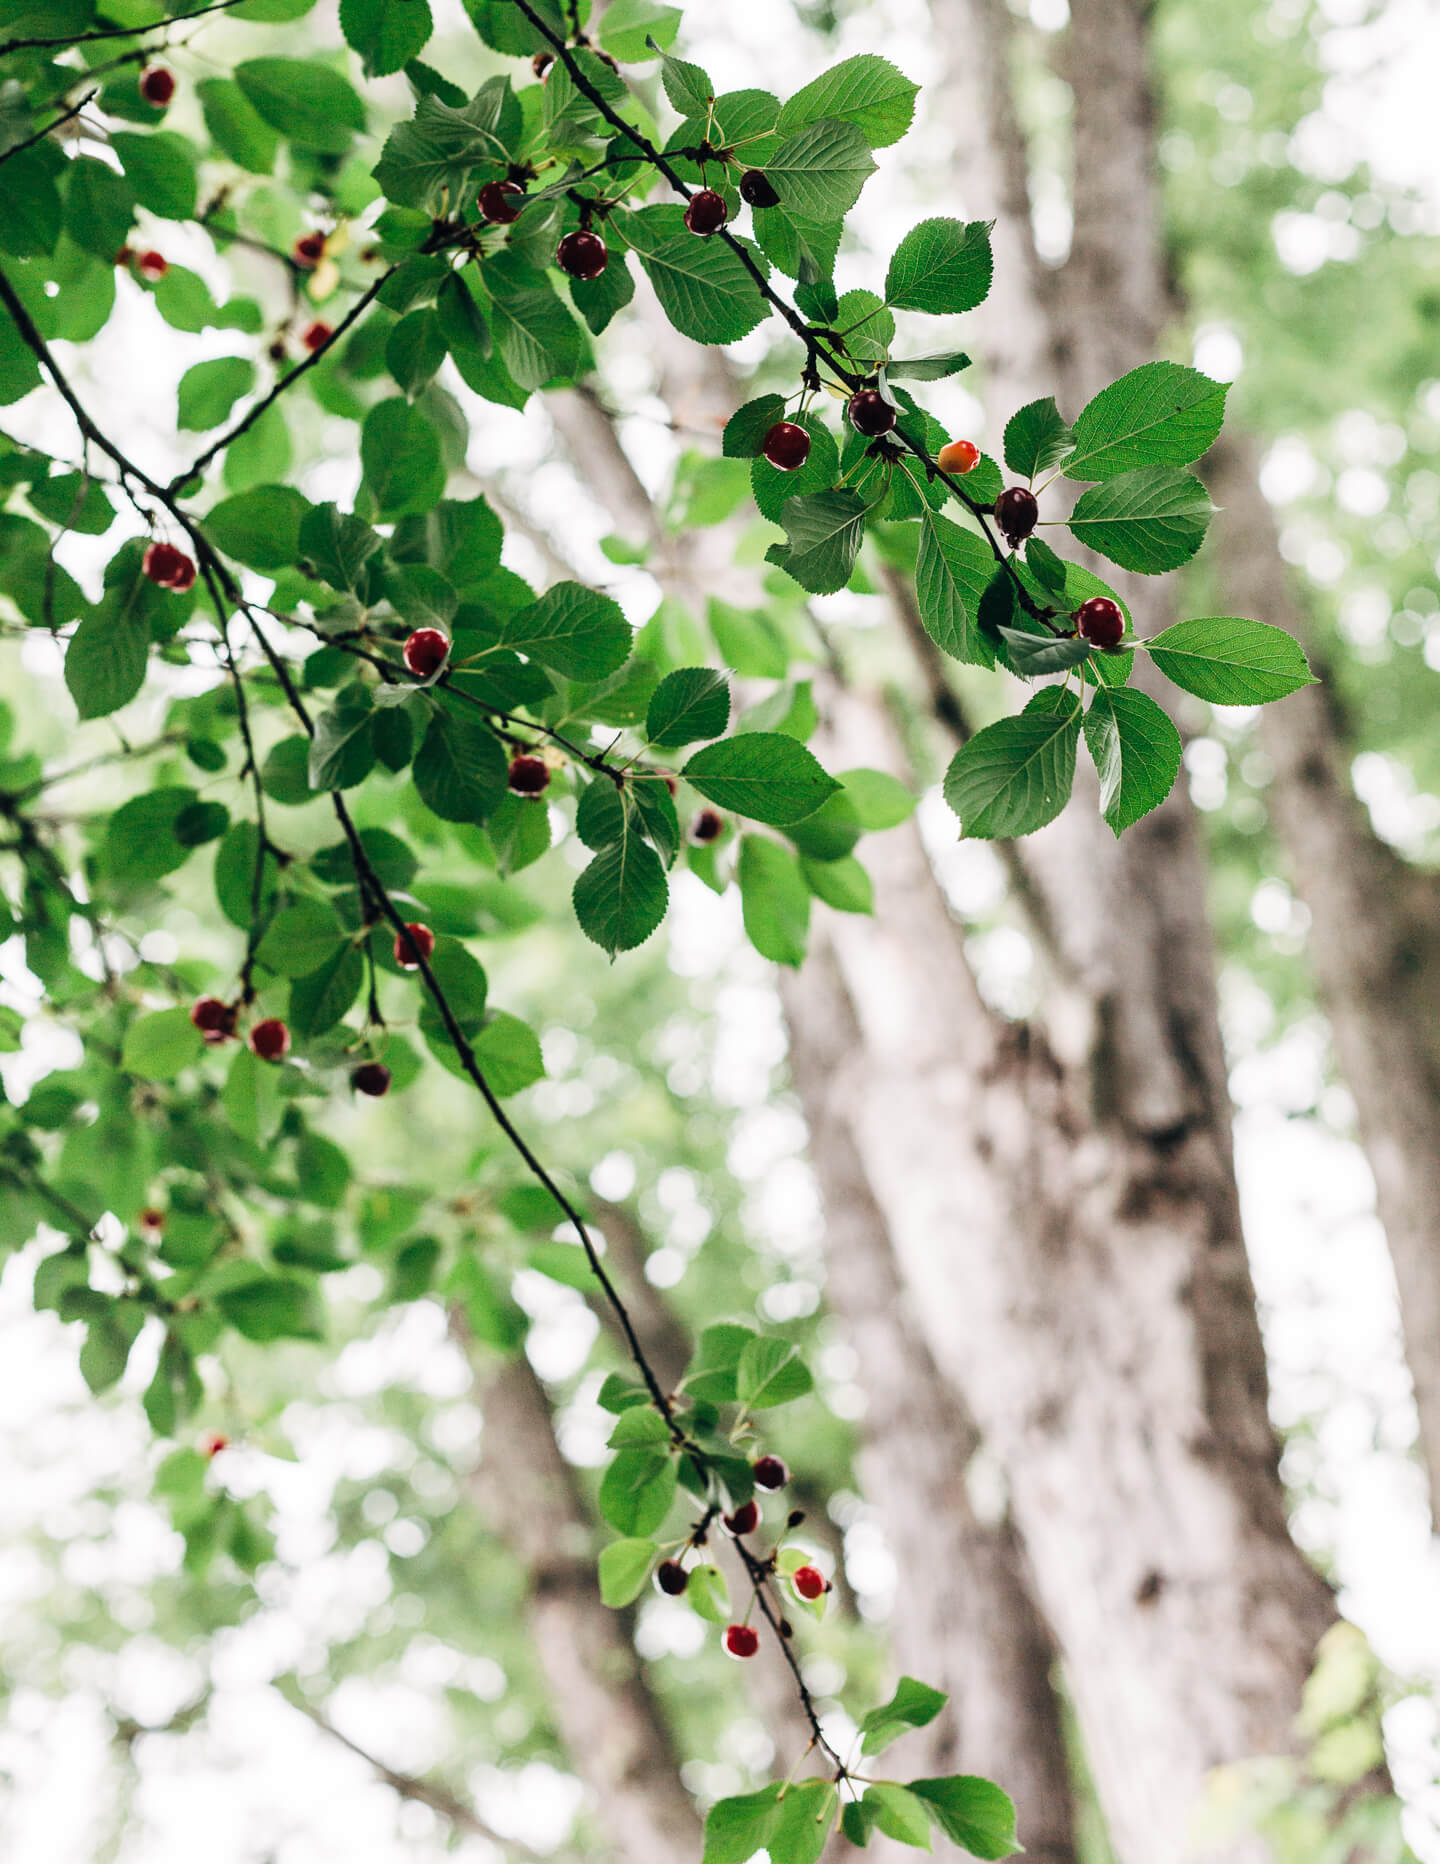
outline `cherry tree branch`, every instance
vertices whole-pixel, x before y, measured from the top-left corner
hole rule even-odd
[[[59,47],[69,49],[83,44],[123,37],[137,37],[148,33],[161,31],[205,15],[228,10],[240,4],[243,0],[213,0],[211,4],[143,26],[106,28],[60,37],[15,38],[0,44],[0,58],[18,51]]]
[[[27,138],[4,151],[0,156],[0,166],[46,139],[60,126],[78,116],[98,94],[98,90],[91,90],[77,103]]]

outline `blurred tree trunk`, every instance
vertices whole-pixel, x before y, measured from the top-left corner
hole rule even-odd
[[[1075,1854],[1071,1784],[1050,1674],[1056,1661],[1055,1645],[1028,1592],[1025,1554],[1008,1519],[989,1526],[978,1518],[967,1491],[967,1471],[980,1437],[955,1389],[942,1378],[910,1309],[884,1221],[833,1092],[859,1035],[833,952],[821,943],[798,974],[781,977],[791,1072],[809,1127],[809,1153],[824,1199],[827,1243],[827,1299],[859,1358],[865,1396],[860,1464],[864,1492],[878,1510],[887,1538],[901,1555],[901,1583],[891,1627],[895,1668],[948,1691],[951,1705],[945,1715],[905,1742],[904,1760],[911,1774],[976,1773],[1002,1781],[1020,1808],[1020,1834],[1029,1856],[1045,1864],[1073,1864]]]
[[[595,1577],[593,1528],[573,1471],[556,1444],[548,1398],[524,1353],[484,1378],[482,1460],[473,1482],[473,1499],[485,1520],[512,1551],[529,1580],[528,1620],[555,1723],[573,1768],[587,1786],[607,1848],[628,1864],[672,1864],[699,1856],[701,1833],[697,1812],[679,1777],[679,1762],[663,1714],[644,1677],[630,1636],[630,1615],[611,1611],[601,1602]]]
[[[1312,915],[1308,949],[1342,1074],[1354,1098],[1361,1140],[1375,1176],[1378,1205],[1398,1286],[1405,1351],[1415,1388],[1421,1448],[1433,1507],[1440,1494],[1440,1055],[1435,1014],[1440,992],[1440,891],[1434,876],[1416,871],[1377,836],[1348,782],[1345,724],[1333,693],[1320,683],[1262,711],[1259,737],[1275,768],[1267,794],[1272,824],[1286,853],[1294,885]],[[1255,449],[1243,439],[1227,438],[1211,454],[1206,478],[1225,515],[1217,525],[1217,565],[1229,612],[1259,616],[1305,638],[1307,625],[1279,550],[1273,515],[1259,488]],[[1325,676],[1313,642],[1306,643],[1318,675]]]

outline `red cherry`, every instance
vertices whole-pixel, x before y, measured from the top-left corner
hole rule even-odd
[[[688,1586],[689,1575],[687,1569],[677,1561],[667,1560],[660,1563],[656,1570],[655,1579],[658,1588],[664,1593],[671,1596],[678,1596],[684,1593]]]
[[[202,1454],[211,1460],[221,1452],[229,1447],[229,1440],[223,1433],[210,1433],[203,1437],[199,1446]]]
[[[767,461],[781,471],[794,471],[804,466],[810,454],[812,442],[809,432],[798,423],[782,420],[769,429],[762,444],[762,452]]]
[[[408,670],[417,678],[429,679],[444,666],[450,651],[450,639],[438,629],[426,627],[412,631],[403,645],[403,659]]]
[[[1038,518],[1038,503],[1033,493],[1025,487],[1014,486],[1004,489],[995,501],[994,515],[1013,551],[1034,529]]]
[[[391,1070],[382,1064],[374,1061],[359,1065],[351,1075],[351,1086],[357,1093],[376,1098],[385,1096],[390,1088],[392,1077]]]
[[[550,768],[541,756],[521,753],[513,758],[509,766],[508,787],[514,794],[530,797],[537,796],[546,789],[550,781]]]
[[[190,1016],[192,1023],[202,1034],[208,1044],[215,1045],[233,1037],[236,1033],[237,1007],[212,996],[206,996],[196,1001],[191,1007]]]
[[[714,842],[723,832],[725,825],[724,818],[719,812],[707,808],[698,812],[691,823],[688,832],[689,838],[693,844],[702,846]]]
[[[169,268],[169,263],[162,253],[154,250],[148,250],[140,254],[135,262],[136,268],[142,277],[151,282],[155,282],[164,277]]]
[[[604,239],[593,231],[583,229],[570,232],[559,242],[556,258],[561,269],[571,276],[581,280],[594,280],[604,271],[608,262],[608,250]]]
[[[1080,634],[1095,646],[1104,649],[1113,648],[1119,644],[1125,632],[1124,614],[1118,603],[1108,597],[1092,597],[1081,604],[1073,616]]]
[[[829,1588],[822,1573],[813,1565],[804,1565],[797,1569],[792,1576],[792,1583],[797,1593],[806,1600],[815,1600],[822,1596]]]
[[[970,440],[957,440],[949,443],[940,450],[937,462],[941,470],[957,475],[967,474],[977,465],[981,457],[980,451]]]
[[[790,1478],[790,1472],[784,1461],[776,1455],[766,1454],[757,1459],[752,1468],[752,1476],[757,1486],[768,1491],[776,1491],[784,1487]]]
[[[746,1660],[755,1656],[759,1648],[759,1634],[753,1627],[742,1624],[729,1625],[723,1635],[723,1645],[726,1652],[735,1659]]]
[[[757,1502],[752,1499],[738,1506],[733,1513],[722,1517],[723,1525],[732,1536],[739,1538],[752,1534],[760,1523],[760,1510]]]
[[[280,1019],[270,1018],[255,1024],[250,1033],[250,1047],[258,1059],[274,1062],[281,1060],[290,1048],[291,1038],[287,1025]]]
[[[701,236],[710,236],[724,226],[728,218],[728,211],[723,196],[714,190],[706,188],[695,193],[690,199],[684,213],[685,224],[692,233]]]
[[[171,591],[183,593],[193,587],[196,580],[196,567],[194,561],[185,553],[167,542],[154,542],[149,545],[142,560],[142,570],[150,580]]]
[[[324,255],[326,235],[318,230],[298,237],[292,248],[292,257],[296,265],[304,269],[313,269],[318,266]]]
[[[742,199],[753,208],[769,208],[778,205],[780,197],[762,170],[750,168],[741,175],[738,186]]]
[[[162,1230],[164,1223],[164,1211],[153,1208],[148,1208],[141,1211],[139,1215],[139,1222],[142,1227],[154,1231]]]
[[[864,389],[853,396],[849,404],[850,419],[857,432],[868,437],[878,437],[887,433],[894,427],[897,417],[896,407],[875,389]]]
[[[511,224],[518,219],[526,194],[525,188],[512,178],[489,182],[479,190],[478,209],[487,221],[498,224]]]
[[[309,352],[314,353],[324,348],[330,341],[334,333],[332,327],[324,321],[316,320],[308,325],[301,335],[301,343]]]
[[[151,105],[162,109],[169,104],[176,90],[176,79],[168,69],[158,66],[142,69],[138,82],[141,96]]]
[[[398,933],[395,940],[394,951],[395,960],[403,970],[418,970],[421,959],[428,961],[435,949],[435,935],[428,925],[416,922],[407,924],[403,933]]]

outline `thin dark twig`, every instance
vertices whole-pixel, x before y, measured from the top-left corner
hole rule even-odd
[[[60,126],[78,116],[98,94],[98,90],[91,90],[75,105],[37,131],[29,137],[0,154],[0,165],[6,162],[47,138]]]
[[[241,4],[243,0],[214,0],[211,4],[143,26],[106,28],[57,38],[19,38],[0,43],[0,58],[17,51],[58,47],[71,48],[82,44],[122,37],[135,37],[166,29],[204,15],[227,10]]]

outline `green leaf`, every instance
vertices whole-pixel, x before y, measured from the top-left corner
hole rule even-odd
[[[176,220],[190,219],[196,214],[198,186],[197,151],[186,138],[169,130],[149,133],[111,132],[110,147],[120,161],[140,206],[161,217]]]
[[[619,1417],[610,1434],[607,1446],[618,1449],[669,1444],[670,1433],[663,1417],[650,1405],[626,1409]]]
[[[81,155],[70,161],[66,194],[66,229],[71,239],[84,250],[111,264],[128,239],[136,208],[135,190],[128,180],[95,158]]]
[[[314,971],[333,954],[340,937],[340,927],[333,910],[316,899],[303,899],[278,913],[266,930],[256,952],[259,961],[281,975],[292,978],[304,976]]]
[[[1000,720],[976,733],[956,754],[944,781],[945,800],[960,818],[962,837],[1005,838],[1028,834],[1053,819],[1064,806],[1072,787],[1081,711],[1079,697],[1056,687],[1038,692],[1021,714]]]
[[[913,815],[917,800],[900,780],[884,771],[862,767],[840,773],[839,780],[854,806],[862,828],[868,832],[884,830],[898,825]]]
[[[662,51],[662,82],[667,98],[682,117],[704,115],[715,94],[713,82],[703,68]]]
[[[400,71],[427,43],[434,27],[428,0],[340,0],[340,23],[345,40],[361,55],[368,76],[377,77]]]
[[[165,787],[149,791],[122,804],[110,818],[101,849],[101,869],[111,881],[129,889],[156,880],[179,868],[192,852],[178,841],[174,832],[175,819],[198,799],[195,791],[185,787]]]
[[[769,310],[745,264],[731,248],[716,239],[700,239],[685,230],[678,209],[658,207],[625,217],[623,228],[652,284],[669,321],[681,334],[703,344],[723,344],[739,340],[763,321]]]
[[[1006,1794],[990,1781],[978,1777],[957,1775],[942,1778],[915,1780],[908,1783],[909,1792],[924,1801],[931,1820],[946,1837],[981,1860],[1000,1860],[1021,1849],[1015,1834],[1015,1808]]]
[[[910,127],[918,87],[889,61],[874,54],[862,54],[842,61],[802,88],[783,105],[777,127],[784,134],[826,118],[855,124],[870,148],[886,147],[900,139]]]
[[[797,967],[804,961],[809,920],[810,894],[795,856],[778,844],[761,836],[747,835],[741,838],[737,877],[741,893],[744,927],[753,946],[767,959]]]
[[[764,440],[771,428],[785,418],[786,399],[778,394],[768,394],[744,403],[727,422],[722,437],[722,455],[728,458],[754,458],[760,456]]]
[[[937,1716],[948,1700],[947,1694],[924,1684],[909,1676],[902,1676],[892,1697],[888,1702],[868,1712],[861,1722],[862,1750],[866,1755],[882,1752],[897,1738],[912,1729],[928,1725]]]
[[[122,1047],[121,1065],[126,1071],[152,1080],[171,1081],[187,1066],[199,1058],[204,1048],[203,1039],[184,1007],[149,1013],[138,1018],[127,1027]]]
[[[988,294],[993,271],[989,222],[964,222],[939,216],[922,222],[903,238],[889,263],[884,300],[889,307],[941,314],[965,312],[978,306]]]
[[[573,892],[574,908],[581,930],[611,956],[643,944],[663,921],[668,901],[668,887],[663,866],[655,851],[633,831],[601,850],[577,879]]]
[[[334,946],[328,958],[304,976],[293,980],[290,993],[289,1020],[293,1033],[301,1040],[322,1034],[340,1021],[359,995],[364,979],[364,961],[358,948],[348,940]]]
[[[346,790],[362,782],[374,766],[376,755],[374,737],[375,712],[368,689],[357,682],[343,690],[335,706],[317,718],[309,757],[308,780],[312,790]]]
[[[462,197],[471,170],[479,165],[506,162],[509,154],[503,132],[506,99],[515,104],[508,80],[499,80],[493,90],[487,84],[472,102],[457,107],[431,94],[419,99],[413,118],[391,130],[373,175],[389,200],[399,205],[427,210],[437,204],[441,190],[447,188],[453,200]]]
[[[1077,501],[1067,522],[1078,540],[1127,570],[1154,575],[1180,566],[1194,556],[1204,538],[1213,508],[1206,489],[1195,476],[1172,467],[1156,465],[1129,471],[1090,487]]]
[[[1145,465],[1183,465],[1198,459],[1213,443],[1221,431],[1228,387],[1189,367],[1158,360],[1131,371],[1097,395],[1080,413],[1074,428],[1074,449],[1064,469],[1067,477],[1082,480],[1103,480]]]
[[[1093,651],[1088,641],[1076,635],[1057,636],[1034,629],[1020,629],[1000,625],[998,633],[1005,646],[1011,670],[1021,677],[1036,677],[1067,670],[1089,659]]]
[[[571,379],[582,373],[590,357],[585,336],[544,275],[530,267],[515,252],[503,250],[485,263],[481,279],[491,298],[494,338],[508,372],[522,389],[539,389],[553,382]]]
[[[221,425],[227,418],[235,402],[250,391],[254,384],[255,372],[253,362],[243,357],[222,357],[192,365],[181,378],[178,389],[178,428],[194,431],[205,431]]]
[[[758,1851],[766,1848],[779,1822],[782,1786],[776,1781],[751,1794],[718,1800],[711,1808],[706,1819],[702,1864],[745,1864]]]
[[[484,1025],[472,1041],[472,1050],[493,1091],[503,1099],[515,1094],[544,1078],[545,1069],[538,1037],[528,1025],[512,1015],[499,1011],[490,1013]]]
[[[810,816],[839,786],[802,744],[782,733],[745,733],[708,745],[689,760],[682,774],[706,799],[718,807],[773,826],[785,826]]]
[[[770,1408],[806,1395],[813,1388],[813,1379],[798,1349],[793,1343],[773,1336],[755,1335],[745,1345],[740,1355],[736,1374],[738,1402],[748,1410]]]
[[[893,360],[887,365],[885,373],[889,379],[938,380],[957,373],[970,366],[971,358],[963,352],[948,352],[926,357]]]
[[[1147,643],[1158,670],[1185,690],[1214,704],[1254,705],[1276,700],[1314,681],[1302,650],[1293,637],[1278,627],[1248,619],[1227,617],[1186,619],[1155,636]]]
[[[931,1848],[929,1815],[925,1804],[904,1787],[892,1782],[878,1782],[867,1787],[864,1798],[873,1826],[899,1842],[927,1850]]]
[[[646,739],[654,746],[673,747],[721,736],[730,720],[730,688],[723,674],[707,668],[681,668],[664,677],[649,701],[646,720]]]
[[[258,113],[240,86],[229,78],[207,78],[196,86],[207,129],[218,150],[250,173],[264,174],[272,173],[281,138],[278,132]]]
[[[17,257],[36,257],[52,252],[61,235],[62,203],[50,167],[37,150],[25,150],[6,159],[4,187],[0,189],[0,250]]]
[[[361,439],[361,458],[367,487],[375,499],[377,515],[382,519],[429,511],[443,495],[446,477],[439,436],[431,422],[419,409],[400,397],[379,402],[366,414]]]
[[[390,331],[385,350],[386,365],[405,394],[412,398],[435,376],[445,358],[447,347],[435,309],[422,305],[407,313]]]
[[[696,1614],[709,1623],[723,1624],[730,1621],[730,1606],[728,1588],[723,1573],[713,1564],[705,1563],[692,1568],[686,1594],[687,1601]]]
[[[261,878],[259,902],[262,909],[274,891],[276,883],[276,864],[272,855],[266,851],[262,863],[259,859],[260,846],[256,825],[248,820],[232,823],[216,852],[214,867],[214,883],[217,900],[222,911],[232,924],[248,930],[254,917],[256,868],[259,863]]]
[[[601,1550],[598,1562],[598,1572],[602,1601],[608,1608],[618,1609],[632,1603],[644,1588],[658,1552],[656,1545],[651,1539],[622,1539],[611,1543]]]
[[[337,155],[348,153],[353,136],[366,128],[365,106],[359,95],[335,70],[317,61],[273,57],[249,60],[235,67],[234,79],[259,116],[289,140],[310,149]]]
[[[845,858],[852,852],[862,833],[858,812],[843,788],[828,798],[816,812],[785,831],[802,855],[821,862]]]
[[[993,648],[979,625],[979,604],[996,570],[993,553],[982,537],[925,507],[920,516],[920,541],[915,574],[916,599],[922,623],[937,647],[959,660],[988,667],[994,664]]]
[[[313,507],[305,513],[298,531],[298,550],[319,577],[336,589],[354,592],[359,590],[365,580],[365,568],[382,543],[380,536],[360,518],[340,511],[334,502]]]
[[[142,689],[147,671],[150,635],[142,620],[126,608],[112,614],[94,613],[82,620],[71,639],[65,655],[65,680],[82,721],[108,715],[129,702]]]
[[[770,554],[801,587],[812,593],[834,593],[849,583],[864,534],[866,501],[850,489],[840,489],[812,494],[802,494],[787,499],[780,514],[789,542],[787,546],[773,546]]]
[[[809,1779],[789,1784],[782,1799],[777,1826],[768,1842],[771,1864],[817,1864],[834,1823],[838,1800],[838,1788],[831,1780]]]
[[[835,910],[871,915],[874,909],[874,888],[868,872],[857,858],[850,856],[835,861],[818,861],[802,857],[800,867],[811,893]]]
[[[765,164],[765,173],[790,215],[804,221],[823,223],[841,219],[855,206],[867,178],[877,169],[865,136],[855,123],[829,119],[811,122],[794,133],[786,136]]]
[[[1004,434],[1004,457],[1011,471],[1032,481],[1066,456],[1074,446],[1074,437],[1061,416],[1052,397],[1031,402],[1016,412],[1007,423]]]
[[[629,655],[632,640],[631,629],[617,602],[574,581],[555,583],[540,599],[508,617],[500,640],[571,680],[598,681],[619,670]]]
[[[1180,735],[1163,709],[1145,694],[1128,688],[1101,688],[1094,697],[1084,719],[1084,738],[1101,780],[1100,810],[1116,835],[1158,805],[1169,793],[1179,772],[1182,750]]]
[[[501,745],[477,713],[441,700],[433,711],[422,743],[412,762],[411,773],[418,795],[437,816],[452,822],[482,822],[506,793],[509,764]]]
[[[682,13],[677,7],[657,3],[657,0],[609,0],[600,22],[599,35],[603,48],[621,62],[638,62],[648,57],[647,44],[672,43],[678,31]]]
[[[216,1304],[226,1321],[247,1339],[264,1343],[283,1338],[322,1339],[323,1333],[315,1291],[307,1284],[290,1278],[260,1276],[241,1285],[223,1291],[216,1296]]]
[[[636,1450],[619,1452],[606,1471],[599,1488],[598,1501],[602,1516],[619,1534],[634,1537],[647,1536],[660,1526],[668,1511],[676,1490],[676,1472],[673,1460],[664,1452]]]
[[[309,507],[302,495],[293,488],[281,485],[263,485],[227,498],[211,508],[204,521],[207,535],[217,548],[247,566],[264,571],[292,566],[299,552],[299,526]]]

